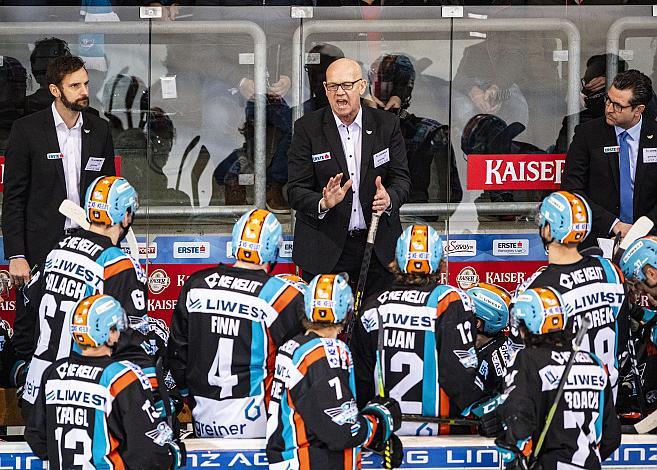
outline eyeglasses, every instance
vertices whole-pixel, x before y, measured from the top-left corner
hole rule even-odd
[[[362,78],[357,80],[349,82],[343,82],[338,84],[334,83],[326,83],[325,81],[324,85],[327,91],[332,92],[336,92],[340,86],[344,91],[349,91],[353,89],[354,85],[363,79]]]
[[[613,105],[613,108],[615,112],[619,113],[623,111],[624,109],[629,108],[633,108],[636,106],[634,105],[623,105],[619,103],[613,101],[607,96],[605,96],[605,106]]]

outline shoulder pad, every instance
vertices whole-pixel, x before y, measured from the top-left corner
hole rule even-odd
[[[151,389],[151,385],[149,379],[140,367],[129,361],[120,361],[120,363],[133,372],[134,372],[137,377],[145,390]]]
[[[427,302],[427,306],[432,307],[437,307],[441,300],[451,293],[455,293],[458,295],[463,306],[466,311],[474,311],[472,301],[468,295],[462,290],[458,288],[448,285],[439,285],[432,291]]]
[[[606,274],[607,282],[614,283],[623,283],[623,278],[618,267],[611,261],[607,259],[600,256],[593,256],[591,257],[597,259],[600,264],[603,268]]]

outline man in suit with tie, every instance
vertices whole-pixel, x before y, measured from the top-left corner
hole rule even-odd
[[[657,223],[657,123],[642,116],[652,95],[651,79],[637,70],[629,70],[616,75],[607,93],[604,116],[587,122],[578,126],[567,154],[561,185],[562,189],[581,193],[587,198],[593,213],[592,235],[582,244],[589,246],[596,243],[596,238],[608,238],[619,234],[624,237],[636,219],[645,215]]]
[[[303,271],[303,277],[308,280],[320,273],[348,272],[352,284],[357,281],[372,212],[380,212],[381,216],[365,292],[372,292],[387,287],[393,280],[387,266],[394,256],[396,242],[401,232],[399,210],[409,196],[410,181],[404,143],[397,116],[392,113],[361,106],[361,96],[367,88],[367,81],[363,79],[359,63],[344,57],[332,63],[327,70],[324,85],[330,106],[304,115],[295,124],[293,138],[288,157],[288,199],[292,208],[297,211],[294,238],[293,260]]]
[[[15,286],[20,287],[30,279],[30,266],[40,265],[54,245],[66,231],[74,231],[78,226],[57,211],[63,199],[70,199],[79,205],[89,183],[100,175],[115,175],[113,142],[107,122],[95,115],[86,111],[89,104],[88,75],[83,62],[79,57],[63,56],[51,61],[46,73],[50,91],[55,101],[45,109],[22,118],[13,123],[6,151],[5,181],[2,209],[2,228],[5,256],[9,261],[9,272]],[[17,310],[24,308],[21,296],[17,296]]]

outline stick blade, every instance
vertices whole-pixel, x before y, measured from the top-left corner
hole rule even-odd
[[[657,428],[657,411],[655,411],[639,422],[634,425],[635,430],[639,434],[644,434],[649,432],[656,428]]]
[[[654,226],[654,222],[646,216],[642,216],[633,224],[631,229],[630,229],[625,237],[622,241],[619,246],[620,249],[625,250],[635,241],[640,238],[645,236],[651,231]]]
[[[66,199],[61,202],[59,209],[59,212],[63,215],[68,218],[81,227],[86,230],[88,230],[90,225],[86,218],[86,214],[83,208],[76,204],[70,200]]]

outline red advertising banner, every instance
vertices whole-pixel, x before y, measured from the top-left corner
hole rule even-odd
[[[561,181],[561,175],[565,161],[565,154],[502,154],[498,155],[480,154],[468,155],[467,164],[467,190],[552,190],[559,189]]]
[[[462,289],[467,289],[478,282],[497,284],[513,293],[519,284],[523,282],[540,267],[546,265],[548,261],[503,261],[459,262],[449,261],[449,270],[448,283]]]

